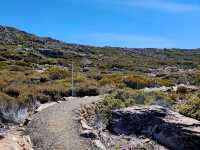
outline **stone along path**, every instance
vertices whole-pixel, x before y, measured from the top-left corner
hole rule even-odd
[[[34,146],[34,149],[39,150],[86,150],[91,149],[90,144],[88,143],[83,139],[79,136],[79,124],[77,123],[77,119],[76,115],[75,110],[80,108],[82,104],[83,105],[88,104],[99,101],[102,99],[99,95],[95,97],[73,98],[71,98],[67,101],[57,104],[45,109],[42,111],[34,115],[33,118],[29,124],[28,123],[27,131],[31,138],[31,140]]]

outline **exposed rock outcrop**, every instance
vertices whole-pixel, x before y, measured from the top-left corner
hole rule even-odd
[[[140,135],[142,136],[132,135],[119,135],[113,134],[107,130],[106,123],[103,121],[100,114],[96,114],[100,108],[102,106],[98,103],[93,103],[89,105],[85,105],[79,110],[80,118],[80,122],[82,129],[82,133],[92,133],[91,135],[95,134],[96,136],[97,137],[91,136],[85,136],[92,144],[95,150],[95,148],[97,148],[101,150],[115,150],[113,149],[128,150],[142,149],[153,150],[169,150],[163,146],[159,144],[155,141],[150,139],[147,137]],[[83,136],[82,134],[80,135]]]
[[[154,106],[137,106],[129,108],[119,110],[115,110],[112,112],[112,116],[109,122],[109,126],[108,127],[111,132],[120,135],[131,135],[144,136],[156,141],[162,145],[170,149],[182,150],[191,149],[195,150],[200,148],[200,121],[195,120],[181,115],[178,113],[174,112],[167,108],[162,107],[153,105]]]
[[[14,127],[8,131],[4,136],[0,138],[0,150],[33,150],[31,140],[30,142],[30,137],[24,133],[24,128]]]

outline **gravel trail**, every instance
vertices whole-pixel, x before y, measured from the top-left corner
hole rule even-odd
[[[95,97],[73,98],[72,98],[67,101],[57,104],[45,109],[42,111],[34,115],[33,118],[28,125],[27,130],[27,131],[31,138],[35,150],[86,150],[91,149],[90,144],[86,142],[86,140],[80,137],[79,134],[79,125],[77,122],[77,115],[74,111],[82,106],[80,105],[90,104],[90,103],[99,101],[102,99],[101,96],[95,96]]]

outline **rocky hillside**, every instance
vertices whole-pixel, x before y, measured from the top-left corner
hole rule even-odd
[[[39,37],[17,29],[9,27],[0,26],[0,41],[1,59],[14,59],[19,60],[24,59],[31,63],[35,63],[46,64],[44,63],[67,65],[67,60],[74,59],[76,63],[80,65],[82,62],[80,60],[85,57],[91,60],[91,64],[95,65],[99,64],[101,68],[112,70],[118,70],[122,69],[127,70],[136,70],[138,65],[140,66],[139,70],[146,71],[144,70],[148,67],[146,66],[154,68],[156,66],[179,65],[183,67],[189,67],[187,68],[197,67],[200,63],[199,59],[200,54],[200,50],[191,50],[169,49],[155,49],[151,48],[143,49],[125,48],[105,47],[96,47],[88,46],[73,44],[68,44],[51,38],[43,37]],[[28,53],[28,58],[22,55],[21,57],[17,54],[18,58],[13,55],[13,57],[7,53],[14,51],[24,53]],[[49,58],[51,61],[47,62]],[[105,61],[99,61],[103,59]]]
[[[0,26],[0,129],[5,132],[12,125],[26,126],[30,120],[29,116],[36,112],[37,108],[43,104],[54,103],[66,100],[72,95],[76,97],[106,95],[101,101],[86,109],[83,107],[81,123],[88,128],[87,123],[100,133],[111,134],[109,140],[102,141],[103,135],[97,136],[96,133],[93,142],[100,144],[99,142],[108,143],[105,146],[118,148],[118,144],[123,146],[125,141],[125,143],[138,140],[139,143],[146,143],[147,138],[153,148],[152,149],[168,148],[174,149],[177,140],[182,139],[188,148],[193,148],[194,144],[199,146],[199,136],[191,145],[187,143],[187,139],[194,139],[193,136],[185,135],[184,129],[180,126],[180,122],[168,124],[174,119],[178,117],[183,118],[187,116],[184,124],[188,123],[189,117],[197,120],[193,122],[199,125],[200,115],[200,92],[199,88],[200,84],[200,49],[187,50],[179,49],[159,49],[149,48],[143,49],[129,48],[107,47],[98,47],[74,44],[70,44],[50,38],[37,36],[11,27]],[[38,136],[45,136],[54,137],[43,129],[48,129],[50,124],[55,125],[55,119],[52,120],[51,110],[53,110],[56,119],[63,120],[61,116],[69,118],[69,124],[73,117],[72,108],[78,108],[82,104],[93,99],[94,97],[77,98],[77,105],[74,107],[76,101],[71,101],[49,108],[48,110],[38,114],[46,123],[47,127],[40,128],[41,125],[36,118],[29,124],[32,142],[40,148],[46,141],[38,140]],[[170,137],[169,141],[175,139],[175,141],[165,143],[166,141],[162,139],[168,136],[168,130],[171,134],[176,132],[177,138]],[[165,115],[158,113],[151,113],[151,105],[159,107],[159,111],[165,111]],[[139,130],[130,128],[138,117]],[[125,124],[121,123],[119,118],[126,120],[127,114],[130,119],[130,124]],[[187,134],[192,131],[193,126],[197,128],[193,123],[187,125],[188,130]],[[128,128],[127,135],[122,139],[121,136],[124,132],[121,127]],[[88,131],[84,131],[81,135],[86,136],[91,133],[92,128]],[[148,130],[161,133],[158,136]],[[130,114],[128,107],[134,107]],[[141,112],[136,105],[145,105],[140,107]],[[36,131],[35,133],[35,129],[40,129],[45,132]],[[152,122],[148,121],[150,115]],[[148,122],[143,122],[144,117]],[[66,137],[71,136],[66,132]],[[140,137],[134,138],[135,134]],[[69,131],[73,130],[63,127]],[[64,145],[66,140],[62,139]],[[73,72],[73,83],[72,80],[72,70]],[[55,126],[55,129],[62,129]],[[40,127],[32,130],[36,126]],[[160,144],[156,146],[156,141]],[[61,131],[56,133],[64,133]],[[131,117],[136,115],[136,118]],[[132,139],[128,136],[131,135]]]
[[[182,83],[185,84],[190,84],[198,86],[200,83],[200,75],[199,71],[200,67],[200,50],[158,49],[141,49],[127,48],[105,47],[98,47],[74,44],[70,44],[50,38],[41,37],[10,27],[0,26],[0,100],[2,108],[1,109],[2,116],[4,116],[2,121],[11,121],[18,122],[23,119],[29,109],[34,109],[38,103],[43,103],[51,101],[57,101],[66,96],[71,96],[73,90],[76,96],[95,96],[100,94],[111,93],[119,89],[126,89],[132,92],[142,89],[146,87],[150,88],[152,87],[171,86]],[[74,89],[72,89],[71,74],[72,64],[72,59],[74,66]],[[11,104],[18,107],[12,107],[11,111],[9,107]],[[5,115],[5,112],[9,112],[11,115]],[[17,115],[13,112],[20,111]],[[173,97],[177,98],[177,94]],[[174,68],[176,69],[174,74]]]

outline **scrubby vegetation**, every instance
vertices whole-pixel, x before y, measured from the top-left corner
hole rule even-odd
[[[174,110],[179,112],[184,115],[195,119],[200,120],[200,96],[199,91],[191,93],[191,92],[187,93],[186,94],[184,89],[184,95],[183,93],[173,92],[160,92],[162,91],[154,92],[146,92],[138,90],[126,89],[123,90],[118,90],[111,94],[105,97],[102,103],[98,104],[101,106],[98,110],[98,114],[100,115],[102,120],[106,123],[110,117],[111,113],[112,110],[124,108],[133,106],[138,105],[160,105],[166,107],[168,107]]]
[[[50,67],[50,69],[49,67],[45,73],[49,76],[47,77],[51,80],[59,80],[63,79],[67,77],[70,78],[71,76],[71,74],[67,71],[61,68],[57,67]]]
[[[0,101],[7,102],[11,101],[17,104],[32,104],[34,100],[43,103],[53,101],[57,101],[64,96],[71,96],[72,92],[72,83],[71,79],[72,59],[74,64],[74,90],[76,96],[89,96],[101,94],[111,94],[104,99],[103,104],[103,110],[106,114],[113,109],[126,107],[139,104],[157,104],[171,106],[177,103],[178,99],[186,97],[188,93],[187,89],[179,88],[177,93],[159,92],[150,92],[146,93],[139,90],[149,87],[173,86],[180,83],[196,85],[199,86],[200,82],[200,58],[200,50],[159,49],[133,49],[105,47],[96,47],[72,44],[68,44],[49,38],[43,38],[12,28],[0,26]],[[197,114],[196,114],[197,109],[192,106],[198,106],[199,101],[197,97],[195,98],[187,98],[188,102],[181,105],[179,109],[183,114],[199,119]],[[166,67],[175,67],[178,71],[173,71],[170,73],[163,71]],[[158,71],[151,76],[150,69],[161,69],[162,72]],[[195,113],[191,110],[196,110]]]
[[[177,106],[178,109],[180,113],[181,113],[186,116],[200,120],[200,97],[199,93],[198,95],[196,94],[191,95],[187,96],[187,101],[184,103]]]
[[[123,90],[118,90],[110,95],[106,96],[101,104],[100,103],[101,107],[99,110],[99,114],[103,117],[103,120],[107,121],[107,120],[110,116],[112,110],[124,108],[136,105],[152,105],[152,104],[164,106],[168,107],[172,107],[175,103],[175,101],[171,96],[170,94],[162,92],[147,92],[129,89],[125,89]]]

